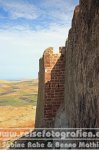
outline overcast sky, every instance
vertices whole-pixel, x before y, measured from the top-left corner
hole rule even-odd
[[[0,0],[0,79],[11,80],[26,79],[30,79],[37,78],[39,65],[39,63],[38,65],[39,59],[42,55],[44,50],[49,47],[54,47],[55,51],[58,52],[58,47],[60,46],[64,46],[68,33],[69,30],[71,26],[71,22],[73,14],[74,7],[78,4],[78,0]]]

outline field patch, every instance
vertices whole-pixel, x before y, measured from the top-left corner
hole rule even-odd
[[[18,106],[31,105],[36,106],[37,99],[38,85],[38,81],[36,80],[29,80],[27,81],[10,81],[12,82],[8,81],[0,81],[0,106]]]

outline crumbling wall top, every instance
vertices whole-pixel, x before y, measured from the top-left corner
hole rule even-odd
[[[53,47],[51,47],[47,48],[44,52],[44,55],[48,55],[49,53],[49,55],[53,54]]]

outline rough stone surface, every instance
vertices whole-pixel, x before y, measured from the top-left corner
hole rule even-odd
[[[65,107],[66,113],[69,117],[69,126],[72,127],[91,127],[91,128],[95,127],[99,127],[99,8],[97,4],[97,0],[80,0],[80,5],[75,8],[74,15],[72,22],[72,27],[69,32],[68,41],[66,47],[66,57],[65,78]]]
[[[69,127],[68,122],[68,117],[66,115],[65,111],[65,107],[64,103],[63,103],[58,110],[55,118],[55,122],[54,127],[57,128],[68,128]]]

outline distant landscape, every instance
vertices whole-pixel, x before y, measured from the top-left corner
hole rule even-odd
[[[19,81],[8,81],[0,80],[0,106],[22,106],[29,105],[36,106],[37,98],[38,82],[37,80],[33,80]]]

